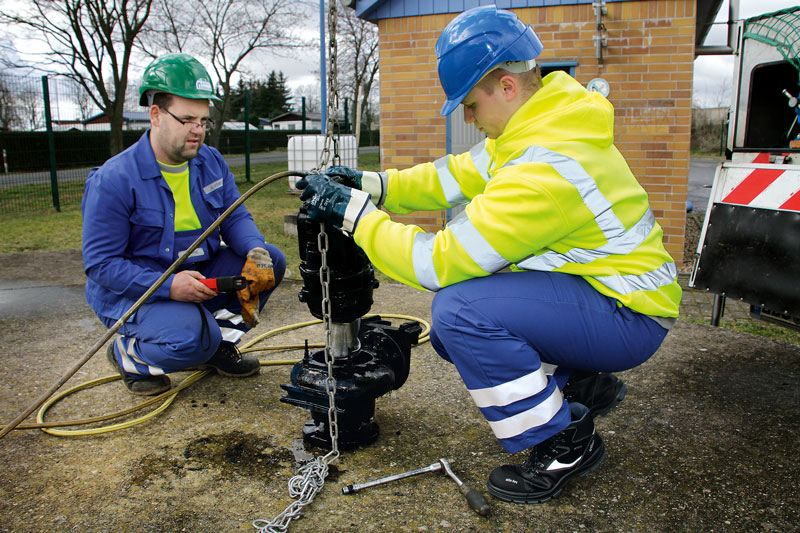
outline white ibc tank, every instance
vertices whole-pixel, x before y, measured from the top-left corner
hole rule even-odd
[[[322,152],[325,145],[325,135],[298,135],[289,137],[287,150],[288,154],[288,170],[308,171],[314,169],[319,165]],[[355,135],[344,135],[338,137],[338,153],[340,157],[340,164],[352,168],[357,168],[358,162],[358,154]],[[329,145],[330,154],[328,165],[333,164],[334,145],[332,140]],[[295,189],[295,183],[301,178],[289,176],[289,189]]]

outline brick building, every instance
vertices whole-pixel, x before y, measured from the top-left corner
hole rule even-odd
[[[443,29],[460,11],[480,5],[493,4],[514,11],[522,21],[532,25],[545,46],[538,60],[544,73],[557,69],[565,70],[584,85],[599,77],[607,81],[609,88],[608,98],[615,108],[615,142],[650,197],[652,209],[664,230],[666,247],[678,263],[682,260],[688,178],[692,107],[692,80],[696,38],[700,43],[722,0],[608,0],[604,14],[591,0],[496,0],[358,0],[352,3],[358,16],[378,24],[380,44],[381,134],[381,159],[383,168],[403,168],[465,150],[481,139],[472,125],[465,129],[460,108],[446,118],[438,114],[445,99],[436,72],[435,42]],[[453,213],[445,212],[393,216],[397,221],[412,222],[430,230],[439,230]],[[597,47],[597,38],[606,45]]]

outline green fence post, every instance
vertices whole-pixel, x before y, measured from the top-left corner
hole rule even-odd
[[[302,126],[301,133],[304,134],[306,133],[306,98],[304,95],[301,99],[301,108]]]
[[[245,88],[245,95],[244,93],[245,101],[244,111],[245,119],[245,165],[246,179],[247,183],[251,183],[250,153],[251,149],[249,124],[250,110],[250,90]]]
[[[48,78],[45,74],[42,78],[43,95],[48,143],[51,189],[53,204],[56,210],[60,212],[60,205],[58,189],[54,136],[52,126],[50,102]]]

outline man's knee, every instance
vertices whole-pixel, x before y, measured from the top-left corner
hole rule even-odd
[[[214,319],[205,313],[201,320],[176,325],[169,333],[169,337],[161,346],[163,361],[161,367],[171,369],[182,369],[203,364],[214,354],[221,341],[221,333],[219,327]]]
[[[462,283],[452,285],[439,290],[434,297],[431,310],[433,327],[439,329],[446,327],[450,327],[455,322],[455,318],[466,302],[461,293],[461,287]]]

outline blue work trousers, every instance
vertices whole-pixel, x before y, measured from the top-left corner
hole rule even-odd
[[[143,377],[181,371],[204,363],[212,357],[222,340],[237,343],[248,329],[241,316],[241,306],[235,292],[221,294],[200,304],[168,300],[145,303],[119,331],[122,336],[115,341],[115,351],[118,361],[126,372],[133,377],[139,375]],[[238,255],[230,248],[224,246],[212,260],[186,266],[184,270],[197,270],[208,278],[240,275],[247,258]],[[283,278],[286,264],[284,254],[276,247],[265,243],[264,247],[272,258],[276,284],[272,289],[259,293],[260,308],[264,307],[271,294]],[[103,318],[106,327],[112,327],[116,321],[109,318]]]
[[[502,445],[512,454],[531,447],[562,431],[570,424],[570,411],[560,391],[573,370],[612,372],[630,369],[646,361],[659,347],[668,330],[646,316],[619,305],[615,299],[602,295],[581,277],[558,273],[532,271],[498,274],[468,280],[445,288],[438,292],[433,300],[431,342],[438,354],[455,365],[474,400]]]

